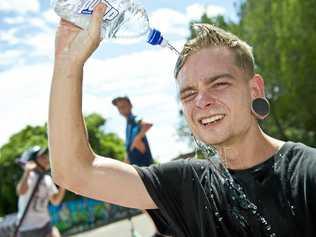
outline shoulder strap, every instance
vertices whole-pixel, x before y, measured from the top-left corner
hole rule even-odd
[[[23,212],[22,216],[19,221],[16,227],[14,232],[13,237],[16,237],[19,229],[21,226],[24,220],[30,206],[32,200],[37,190],[42,179],[45,175],[45,173],[40,173],[36,183],[32,191],[31,195]]]

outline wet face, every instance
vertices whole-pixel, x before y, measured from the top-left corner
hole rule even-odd
[[[45,170],[48,170],[50,166],[49,159],[48,160],[48,155],[46,154],[47,155],[42,155],[36,158],[37,161],[41,167],[45,168]]]
[[[126,100],[120,100],[116,102],[116,106],[118,110],[121,115],[127,118],[130,113],[131,113],[131,109],[132,107],[130,103]]]
[[[213,47],[201,50],[190,56],[178,74],[177,81],[184,114],[193,134],[202,141],[208,144],[219,145],[229,145],[246,133],[255,120],[251,113],[251,105],[252,97],[256,96],[255,90],[253,90],[253,82],[247,78],[247,74],[236,65],[232,52],[226,48]]]

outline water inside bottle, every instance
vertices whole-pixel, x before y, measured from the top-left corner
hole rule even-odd
[[[104,33],[106,38],[119,39],[133,40],[137,40],[141,39],[145,35],[146,35],[149,30],[149,21],[148,16],[146,12],[142,7],[135,3],[135,4],[127,6],[126,11],[121,11],[117,17],[110,22],[106,22],[103,26]]]

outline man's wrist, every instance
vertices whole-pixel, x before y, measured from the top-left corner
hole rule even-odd
[[[78,68],[82,68],[84,66],[84,62],[81,61],[77,58],[72,55],[63,54],[59,54],[61,55],[56,56],[55,61],[55,67],[60,68],[73,68],[71,69]]]
[[[81,75],[83,71],[83,64],[77,61],[70,61],[58,60],[60,61],[56,61],[54,67],[54,78],[78,78],[82,79]]]

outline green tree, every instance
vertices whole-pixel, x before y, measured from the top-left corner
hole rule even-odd
[[[89,141],[92,148],[97,154],[104,156],[109,157],[123,161],[125,154],[125,150],[123,141],[114,133],[104,133],[104,129],[106,122],[105,118],[100,115],[96,113],[86,116],[85,120],[89,136]]]
[[[316,82],[315,78],[316,72],[316,50],[314,46],[316,39],[316,2],[312,0],[289,0],[277,1],[267,0],[261,1],[249,0],[244,3],[240,23],[243,29],[243,38],[254,46],[254,51],[257,63],[257,71],[263,75],[266,81],[267,95],[270,99],[272,111],[270,118],[263,125],[268,132],[279,138],[301,141],[310,145],[316,145],[316,111],[313,107],[316,100]]]
[[[23,171],[14,161],[27,149],[33,146],[38,145],[43,147],[47,146],[47,125],[42,126],[27,126],[23,129],[10,137],[9,141],[0,148],[0,172],[1,176],[0,183],[0,216],[17,211],[17,198],[15,190],[16,185],[21,176]],[[97,154],[114,158],[114,159],[123,160],[125,151],[123,141],[114,134],[112,133],[104,133],[104,127],[107,121],[100,115],[95,113],[86,116],[85,120],[89,136],[89,140],[92,148]],[[68,192],[66,198],[67,199],[71,199],[76,198],[74,194]]]

